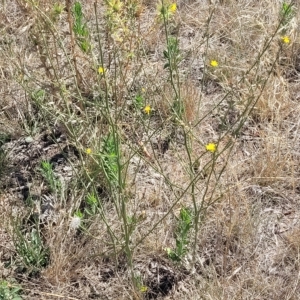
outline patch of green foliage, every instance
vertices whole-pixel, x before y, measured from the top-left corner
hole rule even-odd
[[[22,300],[21,295],[20,297],[19,293],[21,289],[22,288],[16,285],[13,285],[6,281],[2,280],[1,282],[0,280],[0,299],[3,300]]]
[[[82,6],[80,2],[76,1],[74,4],[73,9],[74,23],[73,30],[76,36],[77,42],[77,43],[83,52],[87,53],[90,51],[91,47],[89,40],[89,33],[85,22],[83,21],[84,17],[82,10]]]
[[[181,208],[179,217],[177,221],[178,221],[178,225],[176,231],[176,248],[173,250],[169,248],[166,249],[169,258],[173,260],[174,261],[181,261],[185,254],[186,254],[188,245],[189,243],[189,232],[192,227],[192,223],[193,217],[191,210],[183,207],[184,208]]]

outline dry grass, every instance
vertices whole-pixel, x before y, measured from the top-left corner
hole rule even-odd
[[[177,13],[171,14],[166,25],[169,37],[178,37],[180,58],[171,69],[173,73],[172,81],[163,52],[167,49],[166,30],[155,1],[130,0],[122,1],[96,1],[97,19],[92,1],[81,1],[88,37],[89,51],[83,51],[79,44],[87,37],[78,38],[72,30],[75,17],[72,11],[74,1],[53,1],[5,0],[0,3],[0,228],[0,298],[12,299],[1,295],[3,281],[22,288],[20,299],[275,299],[300,299],[299,270],[300,228],[299,224],[300,178],[299,86],[300,70],[299,7],[295,0],[287,22],[280,26],[282,1],[177,1]],[[192,227],[188,233],[187,250],[178,262],[168,256],[166,249],[175,249],[181,210],[184,206],[192,210]],[[32,248],[36,232],[40,238],[39,245],[47,252],[45,264],[36,263],[27,249],[22,255],[18,246],[23,239]],[[42,160],[53,165],[48,178],[41,169]],[[204,149],[209,142],[219,145],[215,154]],[[81,222],[81,228],[70,227],[76,220]],[[152,108],[148,116],[143,110],[147,104]],[[285,45],[281,36],[288,36],[291,41]],[[218,62],[217,68],[210,65],[211,59]],[[98,66],[103,66],[105,71],[99,75]],[[40,258],[44,258],[40,251],[34,250]]]

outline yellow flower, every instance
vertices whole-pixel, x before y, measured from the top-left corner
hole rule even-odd
[[[106,69],[104,67],[100,66],[98,69],[98,73],[101,75],[103,75],[105,73]]]
[[[147,292],[148,288],[147,286],[141,286],[140,289],[141,292],[143,293]]]
[[[290,38],[287,36],[283,36],[281,39],[283,43],[288,44],[290,43]]]
[[[177,9],[177,4],[175,3],[173,3],[169,5],[168,9],[170,13],[175,13]]]
[[[145,105],[144,112],[149,115],[152,109],[151,109],[150,105],[147,105],[146,107]]]
[[[121,10],[123,3],[119,0],[108,0],[107,2],[108,4],[114,12],[119,12]]]
[[[86,154],[90,155],[92,153],[92,149],[90,148],[88,148],[85,150]]]
[[[214,67],[218,67],[219,63],[218,65],[218,61],[214,60],[211,60],[210,63],[211,66]]]
[[[205,146],[206,150],[213,153],[216,152],[217,148],[217,145],[213,143],[210,143]]]
[[[158,14],[161,20],[165,20],[163,19],[169,20],[170,17],[176,12],[177,8],[177,4],[175,3],[171,3],[171,1],[169,0],[167,0],[163,3],[158,4],[157,8],[158,10]]]

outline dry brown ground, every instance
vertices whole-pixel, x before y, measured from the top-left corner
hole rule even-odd
[[[299,267],[300,239],[299,207],[300,203],[300,120],[300,66],[299,3],[295,1],[294,12],[285,29],[275,35],[256,68],[245,74],[276,29],[280,18],[281,1],[232,0],[216,1],[178,0],[172,30],[179,37],[182,59],[179,65],[181,90],[185,105],[185,122],[175,126],[171,121],[173,94],[164,65],[163,52],[166,46],[163,26],[157,21],[156,1],[143,1],[138,19],[138,34],[130,41],[128,32],[120,26],[111,40],[105,34],[104,1],[98,1],[98,12],[104,51],[104,61],[110,78],[115,78],[116,89],[111,86],[113,113],[124,112],[118,126],[122,140],[122,152],[128,161],[125,195],[128,216],[137,216],[138,220],[129,244],[132,249],[134,275],[139,276],[148,290],[144,294],[134,287],[124,250],[124,224],[101,183],[96,183],[105,216],[96,213],[88,221],[88,231],[73,230],[70,225],[74,212],[83,206],[88,190],[86,181],[82,182],[94,165],[94,161],[84,153],[86,147],[97,149],[100,138],[107,133],[107,123],[94,105],[101,89],[105,89],[105,83],[96,73],[98,55],[96,23],[92,0],[83,5],[91,35],[93,54],[83,54],[77,46],[72,51],[67,10],[63,12],[53,27],[46,22],[56,1],[3,0],[0,4],[0,120],[1,161],[0,228],[0,279],[22,286],[22,299],[271,299],[300,299]],[[191,237],[190,250],[179,265],[171,261],[164,249],[175,245],[174,231],[181,206],[193,207],[191,194],[187,193],[177,201],[177,196],[190,181],[183,132],[187,127],[194,138],[191,148],[193,159],[200,156],[206,143],[219,141],[219,152],[227,145],[233,145],[231,152],[224,151],[216,165],[214,174],[223,174],[218,180],[204,178],[197,180],[195,196],[198,204],[202,201],[205,188],[209,185],[206,197],[219,200],[208,206],[195,244]],[[20,258],[15,247],[13,229],[17,220],[26,228],[33,219],[38,221],[42,237],[50,252],[48,264],[33,274],[20,266]],[[43,159],[53,163],[55,173],[64,185],[64,192],[58,195],[50,191],[39,171]],[[142,89],[147,103],[154,109],[148,119],[132,109],[132,99]],[[237,137],[231,131],[251,96],[258,100]],[[75,54],[81,79],[77,90],[72,60]],[[114,46],[111,41],[121,48],[118,64],[112,59]],[[41,89],[47,92],[47,97],[37,102],[33,93]],[[107,224],[116,237],[115,245],[120,251],[115,255]],[[210,110],[230,91],[230,95],[214,111]],[[167,216],[148,236],[144,236],[163,216]],[[281,35],[289,35],[291,42],[286,45],[281,42]],[[219,61],[218,69],[208,67],[211,59]],[[203,155],[199,166],[205,166],[210,156]],[[280,56],[270,72],[278,52]],[[121,35],[125,43],[117,42]],[[131,51],[135,59],[128,58]]]

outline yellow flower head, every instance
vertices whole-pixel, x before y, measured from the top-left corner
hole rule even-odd
[[[147,286],[141,286],[140,289],[141,292],[143,293],[147,292],[148,288]]]
[[[290,42],[290,38],[287,36],[283,36],[281,39],[284,44],[289,44]]]
[[[90,148],[88,148],[85,150],[86,154],[90,155],[92,153],[92,149]]]
[[[169,5],[168,9],[170,13],[175,13],[177,9],[177,4],[175,3],[173,3]]]
[[[211,60],[210,63],[211,66],[214,67],[218,67],[219,63],[218,65],[218,61],[214,60]]]
[[[107,70],[103,67],[101,65],[98,69],[98,73],[101,75],[103,75],[106,71]]]
[[[152,109],[151,109],[150,105],[147,105],[146,107],[145,105],[144,112],[149,115]]]
[[[206,150],[213,153],[216,152],[217,148],[217,145],[214,143],[210,143],[205,146]]]
[[[123,3],[119,0],[108,0],[107,3],[111,8],[113,11],[117,13],[118,12],[121,10]]]
[[[169,0],[165,0],[163,4],[158,4],[157,10],[158,8],[158,14],[161,20],[165,20],[163,19],[169,20],[172,15],[174,15],[177,9],[177,4],[175,3],[171,3],[171,1]]]

